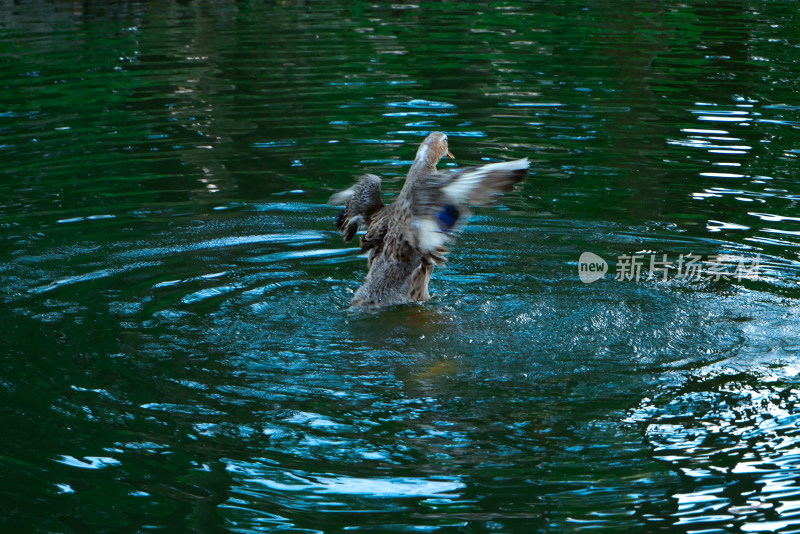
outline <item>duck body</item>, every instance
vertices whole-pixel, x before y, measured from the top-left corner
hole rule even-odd
[[[428,285],[434,266],[433,262],[414,245],[413,236],[401,230],[413,224],[408,210],[401,209],[396,200],[375,217],[361,243],[362,252],[368,253],[369,269],[364,282],[356,291],[351,301],[351,306],[360,307],[377,307],[430,300]]]
[[[357,308],[375,308],[430,300],[429,283],[434,267],[443,264],[449,251],[448,244],[454,240],[460,227],[469,217],[468,205],[486,205],[497,195],[510,189],[527,175],[529,166],[527,158],[519,160],[437,173],[436,164],[445,155],[452,157],[448,149],[447,136],[440,132],[432,132],[420,145],[402,190],[394,202],[387,206],[381,200],[380,178],[370,174],[362,176],[353,187],[332,196],[330,203],[346,205],[339,218],[338,225],[346,241],[350,241],[360,227],[365,226],[367,230],[360,242],[362,252],[367,254],[369,270],[363,284],[356,290],[350,305]]]

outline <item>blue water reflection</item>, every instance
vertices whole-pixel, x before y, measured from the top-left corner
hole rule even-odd
[[[674,5],[547,2],[386,4],[279,2],[95,2],[5,4],[0,19],[0,151],[5,165],[0,187],[0,428],[5,429],[0,465],[0,530],[11,532],[342,532],[537,532],[612,531],[795,532],[800,521],[798,387],[798,152],[796,81],[798,10],[788,3],[688,2]],[[455,168],[530,156],[532,177],[492,208],[479,209],[454,248],[449,265],[435,272],[430,304],[368,314],[346,309],[365,272],[366,260],[337,234],[328,197],[366,171],[381,175],[387,200],[397,194],[420,139],[435,129],[449,133]],[[674,259],[689,256],[760,265],[756,275],[680,278],[674,268],[615,277],[623,257]],[[608,262],[609,272],[590,284],[579,280],[579,258],[587,251]]]

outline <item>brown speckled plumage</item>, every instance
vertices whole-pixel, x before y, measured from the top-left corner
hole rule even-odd
[[[468,205],[486,205],[498,194],[508,191],[528,174],[528,159],[437,173],[436,164],[445,155],[452,157],[448,150],[447,137],[443,132],[433,132],[421,143],[400,194],[388,207],[381,201],[381,178],[370,174],[362,176],[354,186],[331,197],[331,204],[345,204],[345,210],[340,214],[338,225],[346,241],[350,241],[360,226],[366,226],[367,232],[361,239],[361,250],[368,255],[369,270],[365,280],[351,300],[352,307],[373,308],[430,300],[428,285],[435,265],[442,264],[458,229],[469,217]]]

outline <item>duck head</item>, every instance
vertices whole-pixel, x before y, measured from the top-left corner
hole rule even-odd
[[[427,136],[418,149],[415,159],[415,163],[424,161],[427,167],[434,168],[440,159],[446,156],[454,160],[453,154],[448,150],[448,139],[446,134],[442,132],[433,132]]]

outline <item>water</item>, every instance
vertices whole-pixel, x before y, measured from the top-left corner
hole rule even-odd
[[[10,532],[403,532],[744,531],[794,532],[800,529],[798,251],[798,188],[797,11],[791,4],[722,2],[620,6],[610,3],[310,4],[218,1],[175,3],[5,3],[0,14],[0,292],[3,334],[0,340],[0,530]],[[454,248],[448,267],[434,272],[431,303],[373,313],[350,312],[345,306],[366,272],[365,260],[335,232],[336,211],[325,200],[365,170],[382,175],[387,196],[397,194],[417,144],[429,130],[447,131],[458,166],[529,156],[535,164],[531,177],[497,207],[479,211]],[[726,256],[761,262],[758,277],[663,279],[615,280],[621,255],[677,259],[682,255]],[[585,285],[578,278],[578,257],[589,250],[610,263],[604,280]]]

